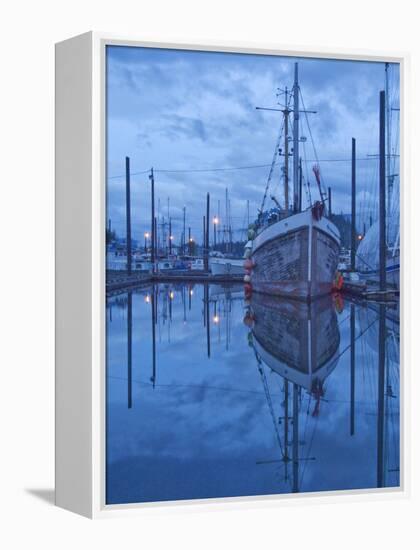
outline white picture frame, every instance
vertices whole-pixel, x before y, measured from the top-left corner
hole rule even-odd
[[[327,498],[332,502],[341,499],[391,499],[409,495],[409,474],[407,428],[409,406],[408,367],[405,355],[405,324],[408,314],[407,292],[408,287],[406,250],[408,163],[408,125],[407,110],[409,91],[409,56],[405,53],[396,53],[318,48],[312,50],[291,46],[209,42],[196,44],[149,42],[102,33],[90,32],[56,44],[56,372],[56,505],[90,518],[136,513],[140,510],[157,506],[190,506],[210,508],[216,505],[228,507],[271,506],[299,501],[320,502]],[[401,488],[349,491],[230,498],[145,504],[105,505],[105,375],[105,144],[105,49],[107,45],[119,45],[291,56],[397,62],[401,69],[401,286],[401,321],[403,325],[401,347]]]

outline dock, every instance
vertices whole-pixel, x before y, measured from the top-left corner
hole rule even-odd
[[[115,292],[151,283],[173,283],[178,282],[223,284],[230,283],[243,283],[243,275],[216,275],[200,270],[170,270],[172,271],[155,273],[147,272],[133,272],[129,274],[125,271],[107,271],[106,282],[106,293],[109,295]]]
[[[368,284],[364,282],[345,282],[342,290],[342,294],[365,299],[364,300],[380,302],[390,302],[398,300],[399,296],[399,290],[392,288],[388,288],[385,290],[380,290],[380,287],[376,284]]]
[[[106,293],[108,294],[121,289],[135,287],[145,283],[151,282],[151,278],[149,273],[139,272],[133,272],[130,274],[126,271],[106,271]]]
[[[133,272],[130,274],[125,271],[107,271],[106,280],[106,294],[109,295],[120,292],[124,290],[141,286],[145,284],[166,283],[176,283],[183,282],[192,284],[197,283],[230,284],[234,283],[239,284],[243,282],[243,276],[230,274],[216,275],[200,270],[172,270],[166,272],[164,271],[156,273],[146,272]],[[399,291],[393,288],[389,288],[381,291],[379,285],[373,283],[359,282],[352,282],[346,281],[340,292],[345,296],[376,302],[396,302],[399,298]]]

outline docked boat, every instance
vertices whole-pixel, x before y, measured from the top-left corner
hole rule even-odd
[[[364,280],[377,283],[379,280],[379,225],[376,221],[369,229],[358,248],[356,265],[361,278]],[[387,248],[386,253],[386,280],[389,287],[399,290],[400,286],[400,257],[399,234],[397,224],[399,224],[399,216],[395,215],[391,220],[393,223],[388,224],[388,242],[391,243]]]
[[[204,270],[205,267],[204,260],[203,258],[195,258],[191,263],[191,270]]]
[[[392,143],[399,143],[399,124],[391,124],[391,112],[395,109],[391,106],[389,91],[389,64],[385,63],[385,108],[386,136],[385,177],[387,183],[386,188],[386,205],[385,212],[386,234],[386,282],[388,287],[399,291],[400,287],[400,211],[399,158],[398,150],[393,150]],[[357,250],[356,265],[362,279],[376,283],[379,283],[379,221],[370,222],[370,226],[365,234]],[[375,214],[375,208],[370,208],[369,213],[371,219]]]
[[[108,251],[106,259],[106,266],[107,270],[118,271],[126,271],[128,262],[127,261],[127,254],[119,254],[112,251]],[[131,268],[133,271],[144,272],[150,272],[152,269],[152,264],[150,260],[142,257],[134,255],[131,262]]]
[[[340,251],[337,268],[340,272],[347,271],[351,270],[351,251],[343,248]]]
[[[244,271],[243,264],[243,259],[224,257],[210,257],[209,262],[210,270],[213,275],[243,275]]]
[[[326,217],[319,218],[314,215],[313,208],[308,210],[292,215],[264,228],[257,234],[252,243],[252,253],[251,257],[253,264],[251,281],[253,291],[307,300],[330,293],[331,291],[336,270],[340,245],[340,234],[334,224]]]
[[[395,290],[399,290],[400,286],[400,257],[399,250],[394,253],[390,250],[387,251],[386,266],[386,275],[387,285]],[[379,272],[378,261],[373,264],[368,264],[361,261],[359,263],[359,274],[362,280],[369,282],[379,283]]]
[[[298,80],[298,64],[295,63],[295,77],[292,96],[294,106],[289,108],[291,101],[286,88],[284,109],[277,109],[282,112],[284,117],[284,135],[279,137],[267,186],[259,216],[255,224],[250,228],[248,236],[251,240],[246,244],[245,257],[251,260],[250,271],[252,291],[289,297],[307,301],[331,292],[336,272],[340,249],[340,233],[326,213],[326,194],[322,188],[319,166],[315,165],[313,169],[321,199],[313,202],[309,193],[309,204],[306,209],[302,209],[302,172],[299,154],[299,104],[300,90]],[[277,206],[268,212],[264,210],[264,202],[282,136],[284,140],[284,169],[284,207],[280,206],[279,202],[275,197],[271,197]],[[288,168],[290,155],[293,155],[293,202],[289,205],[289,191]],[[288,118],[293,113],[293,153],[289,153],[289,142],[291,138],[288,134]]]

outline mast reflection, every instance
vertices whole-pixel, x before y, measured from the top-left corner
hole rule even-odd
[[[301,406],[301,393],[303,388],[316,400],[311,416],[318,417],[320,410],[320,403],[324,393],[324,381],[334,369],[338,362],[340,338],[337,316],[330,297],[321,298],[309,304],[261,294],[254,294],[245,315],[244,323],[250,328],[249,342],[254,351],[279,445],[281,457],[278,462],[284,462],[284,481],[289,480],[288,463],[292,463],[291,491],[295,493],[299,492],[299,462],[315,459],[311,457],[299,457],[299,413]],[[284,415],[277,420],[264,370],[264,364],[284,379]],[[289,418],[289,384],[292,384],[292,416]],[[292,442],[289,441],[289,422],[292,422]],[[281,438],[278,426],[283,422],[283,438]],[[292,447],[290,459],[289,445]]]

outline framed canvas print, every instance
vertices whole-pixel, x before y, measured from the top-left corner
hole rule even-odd
[[[89,32],[56,45],[56,504],[92,518],[160,503],[260,502],[300,495],[334,498],[393,496],[406,490],[404,444],[405,377],[401,357],[403,333],[400,321],[404,293],[402,201],[406,161],[404,154],[406,79],[406,56],[231,45],[198,45],[147,43]]]

